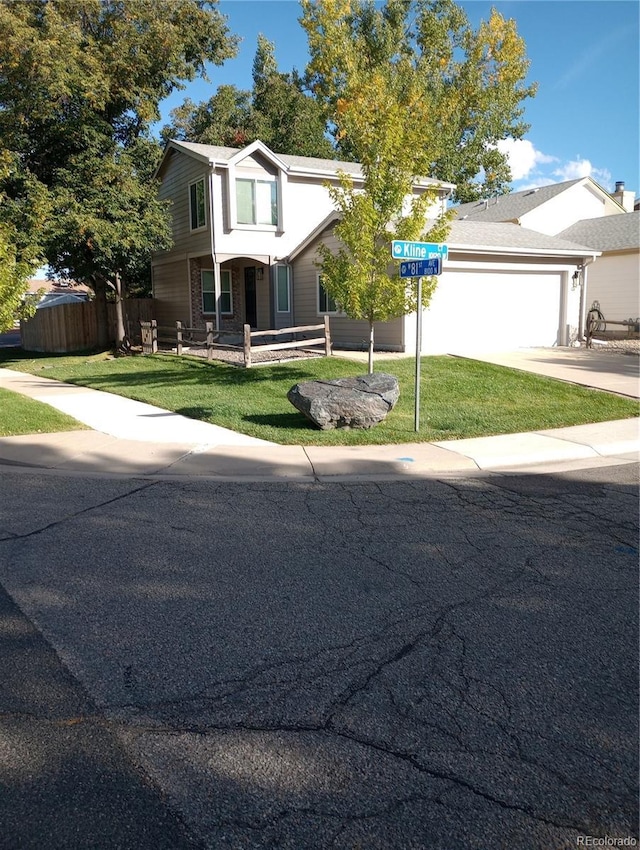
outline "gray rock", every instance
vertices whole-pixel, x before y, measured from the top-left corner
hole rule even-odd
[[[325,381],[317,380],[297,384],[289,390],[287,397],[293,406],[323,430],[329,430],[337,428],[350,428],[368,429],[383,421],[400,396],[397,377],[383,373],[373,374]]]

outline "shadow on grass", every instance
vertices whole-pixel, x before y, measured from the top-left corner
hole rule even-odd
[[[292,413],[270,414],[259,415],[257,414],[246,415],[242,417],[243,421],[258,425],[262,427],[269,427],[282,430],[294,430],[318,433],[322,433],[321,429],[314,426],[313,423],[305,418],[300,413]]]

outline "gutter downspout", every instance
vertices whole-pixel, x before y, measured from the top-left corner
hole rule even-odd
[[[214,219],[213,190],[213,163],[210,163],[210,168],[208,184],[209,184],[209,209],[210,231],[210,245],[213,262],[214,282],[214,292],[216,319],[216,333],[219,335],[221,331],[221,313],[220,309],[221,289],[221,280],[220,265],[217,260],[215,240]]]
[[[588,271],[587,267],[598,258],[594,255],[588,258],[583,258],[581,270],[581,276],[580,305],[579,312],[579,320],[578,337],[581,341],[585,336],[586,319],[586,314],[587,310],[586,303],[587,287]]]

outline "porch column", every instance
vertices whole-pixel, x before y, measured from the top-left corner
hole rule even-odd
[[[214,292],[216,321],[216,330],[219,335],[221,329],[221,308],[220,304],[221,294],[221,280],[220,263],[214,260],[213,268],[214,274]]]
[[[569,288],[569,272],[564,270],[561,274],[561,291],[559,325],[558,346],[567,346],[569,343],[569,337],[567,325]]]

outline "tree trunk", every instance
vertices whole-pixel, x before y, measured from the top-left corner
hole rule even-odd
[[[97,336],[97,344],[100,349],[104,350],[108,348],[110,343],[109,334],[108,316],[106,296],[107,282],[103,277],[93,277],[93,287],[95,292],[96,300]]]
[[[126,334],[124,322],[124,311],[122,293],[122,283],[119,272],[115,273],[115,290],[116,336],[115,342],[116,350],[126,352],[131,346]]]
[[[368,356],[368,373],[373,375],[373,359],[374,337],[374,328],[373,321],[369,321],[369,333]]]

